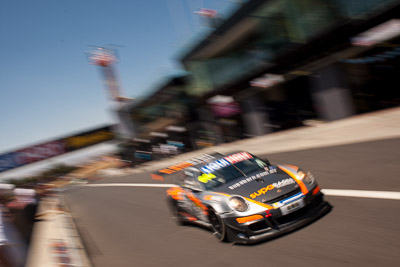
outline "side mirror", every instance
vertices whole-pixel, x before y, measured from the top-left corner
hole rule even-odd
[[[202,192],[203,190],[197,187],[190,187],[191,191],[192,189],[193,191],[199,193],[197,192]]]
[[[261,159],[269,165],[271,165],[270,161],[268,159],[264,158]]]
[[[199,192],[204,191],[202,189],[198,187],[194,181],[190,180],[186,180],[183,186],[183,187],[187,188],[196,192]]]

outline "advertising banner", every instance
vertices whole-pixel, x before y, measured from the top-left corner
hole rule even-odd
[[[110,140],[114,138],[114,134],[111,131],[110,127],[104,127],[106,128],[98,129],[93,131],[85,132],[80,134],[65,138],[63,140],[65,143],[65,148],[67,152],[72,151],[86,147],[106,141]]]
[[[2,172],[33,163],[63,154],[107,141],[113,139],[114,135],[111,130],[111,125],[93,130],[84,132],[71,136],[52,141],[47,142],[10,152],[6,153],[0,154],[0,172]]]

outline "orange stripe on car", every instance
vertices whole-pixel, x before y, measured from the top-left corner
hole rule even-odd
[[[243,217],[235,219],[240,223],[244,223],[257,220],[262,219],[263,219],[263,216],[261,215],[253,215],[251,216]]]
[[[295,180],[300,187],[303,194],[307,194],[308,193],[308,189],[307,188],[303,182],[304,181],[299,180],[293,172],[286,168],[280,165],[277,166],[284,171]]]
[[[253,200],[245,197],[246,200],[250,202],[254,203],[268,209],[274,209],[274,207],[264,203]]]
[[[183,188],[177,187],[172,187],[167,190],[167,195],[171,196],[173,199],[178,200],[183,200],[182,194],[185,192],[181,189]]]
[[[197,218],[196,218],[185,212],[178,212],[182,215],[185,216],[188,220],[193,221],[197,221]]]
[[[320,187],[317,185],[312,191],[312,195],[315,195],[320,191]]]
[[[299,168],[298,167],[293,165],[288,164],[284,164],[287,166],[295,170],[296,172]]]
[[[202,204],[201,200],[198,199],[194,194],[189,191],[186,191],[186,193],[187,197],[191,200],[198,206],[204,210],[208,210],[208,208],[204,205]]]
[[[205,200],[210,200],[214,197],[211,195],[206,195],[202,198]]]

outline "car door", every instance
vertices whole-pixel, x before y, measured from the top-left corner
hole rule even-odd
[[[188,212],[198,220],[207,221],[208,209],[202,202],[201,194],[203,194],[204,188],[199,182],[197,178],[201,172],[196,169],[191,170],[187,170],[184,172],[185,176],[184,181],[182,187],[185,192],[185,199],[187,202],[185,208]]]

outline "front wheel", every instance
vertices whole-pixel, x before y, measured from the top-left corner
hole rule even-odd
[[[229,242],[226,230],[226,227],[223,221],[219,215],[213,210],[210,210],[209,213],[209,217],[210,223],[212,227],[213,234],[219,241],[224,242]]]

